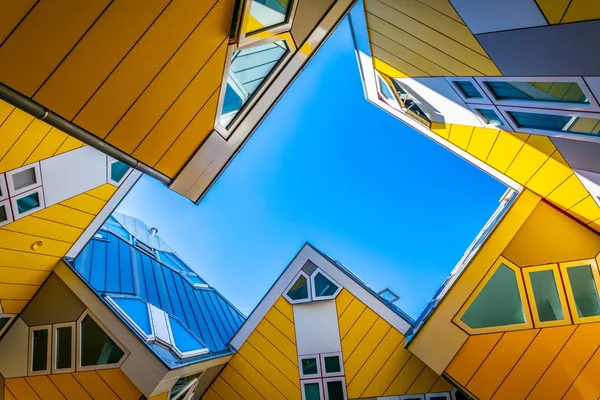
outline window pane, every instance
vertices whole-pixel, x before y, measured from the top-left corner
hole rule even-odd
[[[13,184],[15,190],[19,190],[32,185],[36,184],[36,179],[35,168],[31,167],[31,168],[16,173],[12,176]]]
[[[328,396],[329,400],[344,400],[344,396],[343,383],[342,381],[330,381],[326,383],[327,387]]]
[[[321,400],[321,395],[319,385],[318,383],[306,383],[308,384],[304,384],[304,388],[305,398],[307,400]]]
[[[116,182],[120,182],[123,178],[125,174],[129,171],[130,167],[124,163],[120,161],[118,161],[111,164],[111,179]]]
[[[515,272],[502,263],[477,296],[461,318],[461,321],[473,329],[500,326],[521,324],[525,323],[525,318]]]
[[[596,118],[590,118],[574,116],[544,114],[510,111],[509,113],[519,127],[524,128],[534,129],[559,132],[569,132],[583,134],[598,135],[600,131],[600,119]]]
[[[118,363],[125,353],[116,345],[116,344],[93,319],[88,314],[81,323],[81,366],[87,366],[104,365]]]
[[[291,5],[291,0],[253,0],[251,5],[250,14],[250,20],[247,29],[248,33],[252,33],[273,27],[286,22],[289,8]]]
[[[48,343],[49,333],[47,329],[43,329],[41,330],[33,331],[33,335],[32,358],[32,371],[44,371],[48,369],[47,359],[48,353]]]
[[[396,80],[392,78],[392,81],[394,88],[398,94],[400,100],[402,111],[410,115],[418,121],[425,124],[425,125],[429,125],[431,122],[430,118],[422,108],[426,106],[426,105],[423,99],[419,99],[413,94],[412,94]]]
[[[455,81],[454,83],[458,88],[465,98],[483,98],[483,97],[472,82],[468,81]]]
[[[295,300],[308,299],[308,284],[307,279],[304,275],[300,275],[296,281],[287,294],[290,299]]]
[[[488,109],[476,108],[476,110],[479,114],[484,120],[486,124],[499,126],[504,125],[502,121],[494,110]]]
[[[204,285],[206,285],[206,282],[195,274],[191,275],[192,274],[187,274],[189,275],[185,275],[195,284]]]
[[[201,343],[185,328],[178,321],[173,318],[169,316],[169,320],[173,336],[175,343],[174,343],[178,350],[183,353],[193,351],[201,350],[206,347]]]
[[[580,266],[567,268],[567,271],[579,317],[587,317],[600,315],[600,302],[595,282],[590,265]]]
[[[395,98],[384,81],[384,80],[380,78],[378,78],[381,89],[381,93],[386,100],[391,100]]]
[[[152,331],[149,313],[148,312],[148,304],[138,299],[128,298],[124,298],[110,297],[135,323],[146,335],[152,335]]]
[[[524,100],[548,102],[569,103],[589,104],[589,102],[577,83],[573,82],[500,82],[496,81],[485,83],[490,90],[498,100]]]
[[[551,270],[547,270],[545,271],[541,271],[531,272],[529,275],[535,300],[539,318],[541,322],[563,320],[564,316],[553,271]]]
[[[195,374],[197,375],[192,375],[184,377],[179,378],[174,385],[171,390],[170,394],[169,399],[173,400],[174,399],[179,399],[183,400],[185,395],[190,394],[190,390],[194,390],[196,385],[189,385],[196,380],[202,374]]]
[[[72,368],[72,338],[73,336],[72,327],[69,326],[65,327],[60,327],[56,329],[57,338],[56,339],[56,369]]]
[[[6,326],[10,319],[9,317],[0,317],[0,332]]]
[[[339,356],[327,356],[329,357],[324,357],[325,371],[326,373],[330,373],[341,372],[341,369]]]
[[[278,41],[248,48],[236,51],[233,55],[230,67],[227,87],[225,93],[223,107],[221,110],[221,115],[220,124],[225,127],[229,126],[237,114],[269,75],[281,59],[288,51],[285,41]]]
[[[184,272],[194,272],[188,266],[173,253],[161,251],[158,251],[160,259],[163,263],[172,267],[177,270]]]
[[[317,359],[315,358],[305,358],[307,359],[302,359],[302,365],[303,375],[313,375],[318,373],[317,363]]]
[[[19,215],[31,210],[40,206],[39,195],[37,192],[31,194],[21,198],[16,201]]]
[[[322,274],[320,272],[315,275],[314,279],[315,285],[315,293],[317,297],[332,296],[338,290],[338,286],[333,283]]]
[[[1,205],[0,208],[0,223],[3,222],[4,222],[8,219],[7,216],[6,207],[3,205]]]

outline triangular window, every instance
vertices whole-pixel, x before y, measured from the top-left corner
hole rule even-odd
[[[300,272],[292,283],[285,292],[286,296],[290,302],[295,303],[310,301],[310,297],[309,278],[304,272]]]
[[[334,298],[338,294],[341,289],[340,285],[334,282],[334,280],[328,276],[322,271],[318,270],[311,278],[314,289],[313,295],[315,300],[320,299],[327,299]]]
[[[498,267],[493,273],[465,311],[460,320],[471,329],[478,329],[496,327],[502,327],[527,324],[528,320],[524,311],[522,294],[523,290],[523,284],[521,280],[520,271],[516,271],[504,263],[500,263]]]
[[[124,355],[124,352],[102,328],[98,324],[88,313],[80,322],[81,335],[80,352],[81,356],[80,363],[81,367],[90,367],[102,365],[118,364]]]

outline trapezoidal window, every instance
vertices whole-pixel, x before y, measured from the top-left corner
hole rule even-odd
[[[341,286],[330,277],[321,270],[317,270],[311,277],[311,280],[313,292],[312,294],[314,300],[318,300],[331,299],[336,297],[341,290]]]
[[[304,271],[300,271],[292,283],[286,290],[284,294],[290,303],[299,303],[311,301],[311,298],[309,284],[310,278]]]
[[[116,367],[124,357],[125,353],[95,320],[89,313],[85,313],[79,322],[79,334],[80,338],[79,347],[79,366],[81,370],[90,369],[107,368],[112,366]]]
[[[493,331],[503,331],[531,327],[530,319],[526,313],[524,289],[520,269],[505,260],[501,260],[488,274],[463,308],[459,321],[462,326],[468,330],[476,330],[480,332]]]
[[[565,263],[560,264],[571,311],[572,316],[575,323],[586,322],[600,321],[600,300],[598,287],[600,283],[600,278],[597,265],[593,259],[586,261],[581,261]]]
[[[536,327],[546,327],[567,324],[571,323],[558,266],[554,264],[536,267],[523,268],[523,270],[529,303],[531,307],[533,320]]]

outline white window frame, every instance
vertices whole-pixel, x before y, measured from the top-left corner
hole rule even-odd
[[[600,106],[596,100],[592,92],[582,77],[475,77],[474,79],[478,82],[480,87],[492,101],[496,106],[525,107],[558,110],[583,111],[591,112],[600,111]],[[491,90],[487,86],[484,82],[555,82],[559,83],[564,82],[570,82],[577,83],[582,91],[589,101],[589,105],[576,103],[560,102],[550,102],[523,100],[501,100],[497,99]]]
[[[283,295],[286,299],[286,300],[292,304],[298,304],[311,302],[313,300],[312,291],[311,277],[306,272],[301,269],[294,277],[291,282],[284,290]],[[307,290],[308,298],[306,299],[292,300],[288,295],[289,291],[298,279],[299,279],[300,275],[304,276],[306,278],[307,286]],[[315,272],[316,274],[316,269]]]
[[[198,384],[199,376],[190,381],[175,397],[169,397],[170,400],[192,400],[195,394],[196,389]],[[171,396],[171,392],[172,388],[169,392],[169,396]]]
[[[512,125],[508,121],[505,116],[496,106],[489,104],[467,104],[467,106],[478,120],[481,122],[482,126],[488,128],[499,129],[507,131],[513,131],[514,129]],[[504,124],[499,126],[492,124],[488,124],[484,118],[480,115],[477,109],[485,109],[494,111],[502,122]]]
[[[406,395],[400,396],[400,400],[425,400],[425,395],[423,394],[409,394],[411,395]]]
[[[0,221],[0,227],[8,224],[12,222],[13,222],[13,217],[11,204],[10,199],[8,199],[0,201],[0,207],[3,206],[5,207],[6,215],[7,218],[6,221]]]
[[[304,387],[305,384],[309,384],[316,383],[318,384],[322,399],[324,399],[326,394],[324,391],[323,380],[324,379],[319,378],[311,379],[313,378],[309,379],[303,379],[300,381],[301,389],[302,400],[306,400],[306,395]],[[345,386],[344,389],[345,391]]]
[[[246,46],[249,44],[257,42],[274,35],[286,32],[291,29],[295,14],[297,5],[300,0],[290,0],[292,4],[289,5],[287,18],[285,22],[275,26],[253,34],[248,35],[246,31],[247,22],[251,14],[250,13],[252,4],[252,0],[247,0],[245,3],[240,20],[239,37],[238,42],[240,47]]]
[[[380,100],[384,102],[397,110],[402,112],[402,108],[398,102],[396,96],[394,95],[395,89],[390,87],[390,86],[382,76],[375,70],[376,77],[375,81],[378,94],[381,98]],[[394,104],[390,104],[389,105],[390,101],[384,97],[381,85],[383,82],[392,95],[392,100]]]
[[[590,142],[600,142],[600,135],[596,136],[592,135],[573,132],[559,131],[552,131],[537,129],[521,128],[509,114],[509,112],[524,112],[537,114],[556,115],[561,115],[573,117],[583,117],[599,119],[600,121],[600,113],[589,113],[577,111],[553,110],[531,109],[519,107],[498,107],[498,109],[509,124],[516,132],[528,133],[533,134],[551,137],[564,138]]]
[[[6,174],[0,174],[0,200],[4,200],[9,198],[9,194],[8,190],[7,181],[5,175]]]
[[[335,299],[342,289],[344,287],[326,273],[319,267],[310,277],[310,282],[311,296],[314,301],[319,301],[326,300]],[[329,280],[337,286],[337,289],[335,293],[329,296],[321,296],[317,297],[314,279],[315,279],[318,273],[320,273]]]
[[[67,373],[74,372],[76,363],[76,345],[77,341],[76,326],[76,322],[68,322],[64,323],[52,324],[52,374]],[[56,366],[57,362],[58,348],[58,336],[57,332],[58,328],[62,328],[65,327],[71,327],[72,336],[71,341],[71,368],[59,368]]]
[[[324,378],[322,379],[323,383],[322,389],[324,394],[324,399],[326,400],[330,400],[327,388],[327,383],[330,382],[341,381],[342,383],[343,392],[344,400],[348,400],[347,394],[345,377],[330,377],[328,378]]]
[[[12,197],[29,191],[34,188],[42,186],[42,182],[39,161],[7,172],[5,174],[8,187],[9,196]],[[36,182],[33,184],[17,190],[14,187],[13,176],[19,172],[33,168],[34,170]]]
[[[190,277],[191,276],[196,276],[200,277],[197,274],[193,273],[186,272],[180,271],[174,271],[177,273],[181,276],[190,284],[195,288],[203,289],[207,289],[211,287],[207,283],[203,284],[194,282]]]
[[[200,349],[191,351],[183,352],[178,349],[176,343],[172,330],[170,321],[169,317],[175,318],[167,315],[166,321],[170,339],[171,343],[171,349],[179,358],[184,359],[197,356],[205,355],[210,353],[210,351],[207,347]],[[202,341],[198,338],[191,332],[187,332],[191,334],[202,344]]]
[[[446,77],[447,81],[453,90],[454,90],[464,103],[481,104],[486,104],[490,105],[493,104],[488,95],[480,86],[474,78],[470,77]],[[470,98],[466,97],[460,89],[455,82],[463,82],[467,81],[473,84],[473,85],[478,91],[482,97],[480,98]]]
[[[40,210],[45,208],[45,200],[42,186],[28,191],[15,196],[10,198],[12,209],[13,209],[14,221],[24,217],[34,213]],[[40,204],[39,206],[23,213],[19,213],[18,210],[17,201],[22,198],[29,196],[34,193],[37,193]]]
[[[109,331],[105,325],[101,323],[89,309],[86,309],[82,314],[77,321],[77,334],[76,371],[87,371],[118,368],[123,364],[130,354],[129,350]],[[102,365],[82,366],[81,364],[82,348],[82,333],[81,324],[86,316],[90,316],[98,325],[115,343],[123,352],[124,354],[117,363]]]
[[[322,371],[321,366],[320,355],[318,354],[311,354],[309,355],[302,355],[298,357],[298,362],[300,375],[300,379],[311,379],[321,378],[322,376]],[[317,369],[317,373],[315,374],[305,375],[303,371],[302,360],[304,360],[305,359],[315,359],[316,361]]]
[[[111,177],[111,166],[115,163],[120,161],[111,157],[107,156],[106,172],[106,176],[107,182],[108,183],[114,186],[119,187],[127,178],[130,174],[132,172],[133,168],[129,166],[129,169],[125,174],[120,181],[114,181]]]
[[[51,370],[52,360],[52,334],[53,332],[52,325],[43,325],[31,327],[29,329],[29,346],[28,369],[28,376],[46,375],[50,374]],[[47,347],[47,367],[45,370],[37,371],[33,371],[33,333],[42,330],[48,330]]]
[[[1,305],[0,308],[0,318],[9,318],[8,322],[6,323],[2,329],[0,329],[0,338],[6,332],[14,320],[17,315],[18,314],[4,314],[3,315]]]
[[[320,353],[321,375],[323,377],[328,377],[343,376],[345,372],[344,371],[344,366],[343,362],[342,353],[340,352],[335,352],[331,353]],[[325,357],[331,357],[336,355],[339,359],[340,363],[340,372],[327,373],[326,371],[325,364]]]
[[[136,297],[132,296],[116,296],[106,295],[105,298],[107,302],[123,320],[127,321],[137,334],[147,341],[155,341],[155,335],[150,305],[146,302]],[[150,324],[151,334],[149,335],[144,332],[134,320],[114,301],[113,297],[117,298],[126,299],[136,300],[146,304]]]
[[[451,397],[450,393],[446,392],[441,392],[439,393],[430,393],[425,395],[425,400],[429,400],[433,398],[431,397],[445,397],[446,400],[452,400]]]
[[[451,396],[451,400],[457,400],[456,398],[456,394],[458,391],[458,390],[455,386],[455,389],[454,387],[450,393]]]
[[[169,333],[168,321],[168,316],[166,312],[148,303],[149,307],[149,313],[150,321],[153,333],[153,340],[162,345],[168,348],[172,348],[171,337]]]

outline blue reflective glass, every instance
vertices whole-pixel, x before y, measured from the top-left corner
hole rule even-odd
[[[142,331],[148,335],[152,335],[152,331],[151,324],[148,309],[147,303],[137,299],[129,298],[117,298],[113,297],[111,298],[129,317]]]
[[[389,100],[394,98],[386,83],[380,78],[379,77],[379,81],[381,89],[382,95],[383,95],[385,99]]]
[[[169,320],[176,347],[182,353],[204,349],[206,347],[198,340],[185,328],[175,319],[169,316]]]
[[[333,283],[323,275],[319,272],[314,278],[315,289],[315,293],[317,297],[328,296],[333,296],[338,289],[338,286]]]
[[[290,0],[253,0],[251,5],[250,12],[252,19],[247,25],[248,34],[265,30],[283,23],[286,21],[289,7],[291,2]]]
[[[509,112],[519,127],[524,128],[536,129],[554,131],[562,131],[570,121],[572,117],[560,115],[520,112]]]
[[[120,182],[123,178],[125,174],[129,171],[130,167],[124,163],[120,161],[118,161],[111,164],[111,179],[115,182]]]
[[[181,260],[173,253],[161,251],[158,251],[159,257],[162,262],[178,271],[185,272],[192,272],[194,271],[190,268]]]
[[[188,278],[195,284],[206,284],[206,282],[198,276],[196,275],[187,275]]]
[[[31,194],[21,198],[16,201],[18,210],[20,214],[27,212],[40,206],[39,195],[37,192]]]
[[[241,96],[232,88],[231,84],[228,83],[226,89],[222,113],[225,114],[240,110],[243,104],[243,100]]]
[[[127,240],[128,241],[130,240],[130,236],[129,232],[125,229],[111,216],[112,217],[109,217],[105,223],[105,225],[110,231],[119,236]]]
[[[481,98],[483,97],[471,81],[455,81],[454,83],[462,93],[463,94],[465,98]]]
[[[503,123],[494,110],[488,109],[484,109],[476,108],[477,111],[487,124],[489,124],[499,126],[503,125]]]

